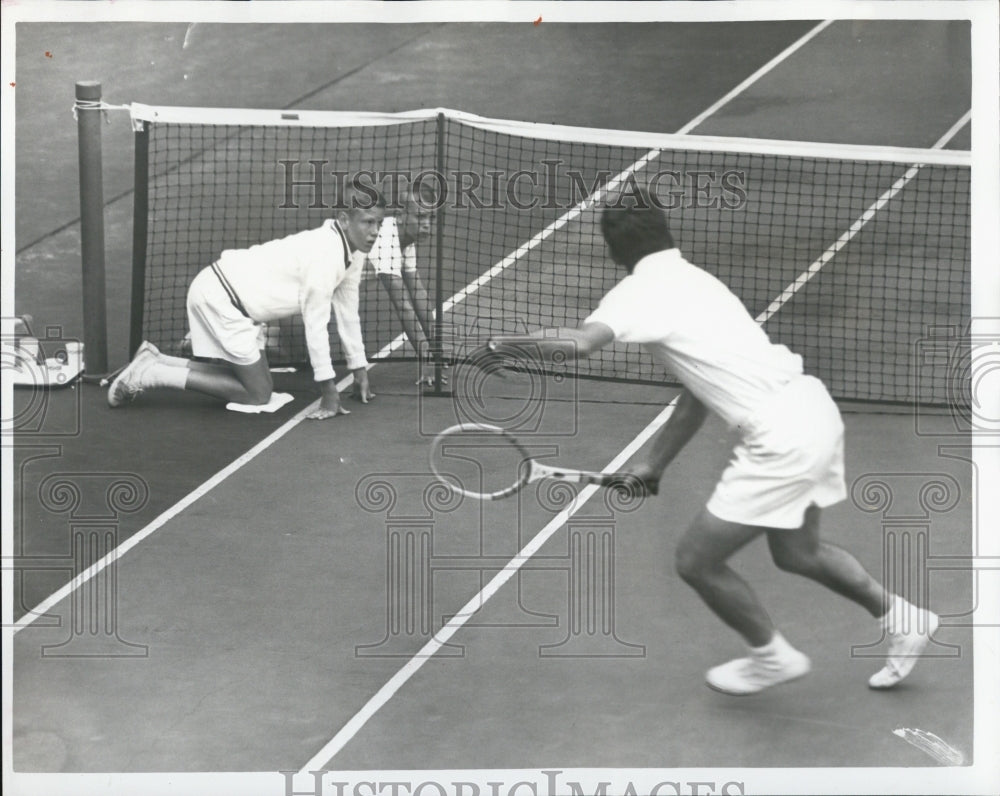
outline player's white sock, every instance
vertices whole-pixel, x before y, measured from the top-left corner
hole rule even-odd
[[[791,646],[776,630],[771,641],[760,647],[751,647],[751,656],[734,660],[711,669],[706,674],[707,684],[714,689],[731,695],[743,695],[756,693],[767,688],[799,678],[810,672],[811,664],[808,657]]]
[[[906,623],[917,613],[918,609],[899,595],[892,594],[890,598],[888,611],[880,619],[881,627],[889,634],[902,632]]]
[[[190,365],[190,360],[185,358],[166,354],[159,352],[158,357],[163,364],[178,368],[186,368]]]
[[[141,375],[141,387],[145,389],[154,388],[165,388],[184,389],[190,370],[185,366],[179,367],[167,364],[161,361],[157,361],[148,367]]]
[[[869,686],[874,689],[889,689],[909,675],[939,625],[939,618],[932,611],[921,609],[897,595],[892,595],[889,610],[879,620],[884,632],[888,638],[889,648],[885,666],[869,679]]]
[[[771,641],[767,644],[760,647],[751,647],[751,651],[755,656],[764,657],[785,657],[789,652],[797,652],[782,635],[779,631],[775,630]]]

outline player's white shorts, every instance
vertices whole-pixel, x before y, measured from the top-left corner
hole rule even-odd
[[[187,309],[190,331],[192,352],[194,356],[221,359],[240,365],[248,365],[257,362],[261,356],[261,332],[263,327],[241,313],[232,302],[227,292],[211,267],[202,270],[192,282],[187,295]]]
[[[847,493],[844,479],[843,424],[839,411],[822,382],[812,376],[800,376],[774,393],[744,426],[746,430],[706,507],[711,514],[724,520],[743,524],[773,528],[796,529],[802,526],[806,509],[813,503],[822,508],[846,499]]]

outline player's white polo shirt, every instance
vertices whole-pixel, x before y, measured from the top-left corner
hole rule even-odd
[[[403,249],[400,244],[398,224],[396,217],[386,217],[383,221],[374,245],[368,255],[368,259],[375,273],[401,276],[403,271],[413,272],[417,270],[417,262],[416,245],[412,243]]]
[[[246,317],[236,308],[213,269],[204,269],[191,284],[188,295],[188,310],[193,351],[196,355],[221,358],[239,364],[250,364],[259,358],[257,324],[301,315],[309,357],[317,382],[333,378],[328,327],[332,312],[336,317],[337,330],[350,369],[367,366],[359,314],[359,283],[365,253],[350,250],[349,241],[337,221],[330,219],[319,227],[242,249],[224,250],[216,264],[227,285],[244,306]]]
[[[640,343],[690,390],[692,394],[734,428],[750,416],[767,396],[802,373],[802,359],[784,346],[772,343],[736,296],[719,279],[686,261],[677,248],[650,254],[635,265],[633,272],[613,288],[587,320],[608,325],[619,342]]]
[[[795,529],[801,527],[809,505],[829,506],[846,498],[843,461],[843,425],[836,406],[819,380],[802,374],[802,358],[770,340],[739,300],[720,280],[684,260],[677,248],[647,256],[605,298],[587,320],[605,324],[614,332],[616,340],[642,344],[704,404],[741,433],[741,440],[706,506],[712,515],[731,522],[769,528]]]

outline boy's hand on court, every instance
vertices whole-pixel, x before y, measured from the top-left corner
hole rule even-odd
[[[322,420],[341,415],[350,414],[349,410],[342,407],[336,385],[335,378],[328,381],[323,382],[321,386],[322,394],[320,406],[317,410],[309,415],[307,419]]]
[[[424,358],[420,361],[420,374],[416,385],[434,387],[436,376],[437,360],[433,351],[428,351]],[[443,385],[448,384],[450,364],[454,357],[454,352],[449,347],[441,352],[441,381]]]
[[[339,415],[346,415],[350,414],[350,411],[339,406],[337,409],[328,409],[321,407],[307,417],[308,419],[321,420],[327,419]]]
[[[433,387],[435,384],[435,373],[433,369],[422,369],[418,381],[415,383],[419,386],[424,386]],[[449,382],[449,377],[446,369],[442,368],[442,385],[447,385]]]
[[[363,367],[353,370],[354,380],[353,397],[363,403],[367,403],[375,397],[370,385],[367,369]]]

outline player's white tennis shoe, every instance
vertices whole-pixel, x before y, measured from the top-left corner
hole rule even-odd
[[[132,400],[143,391],[142,376],[149,367],[159,361],[160,351],[152,344],[144,341],[137,350],[135,355],[131,361],[118,375],[112,382],[109,388],[107,397],[109,406],[113,408],[117,408]]]
[[[896,685],[912,671],[924,649],[939,625],[939,617],[927,609],[920,609],[901,600],[882,620],[882,625],[889,638],[889,649],[887,661],[884,667],[869,679],[869,687],[873,689],[888,689]]]
[[[807,656],[786,643],[781,650],[762,653],[752,649],[749,657],[733,660],[709,670],[706,675],[706,682],[713,689],[731,695],[747,695],[759,692],[768,688],[800,678],[811,670],[811,662]]]

